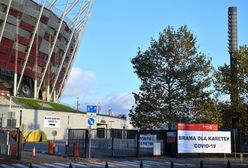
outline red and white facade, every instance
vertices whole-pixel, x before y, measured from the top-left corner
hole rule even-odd
[[[65,0],[61,1],[53,0],[1,0],[0,3],[0,90],[8,90],[12,96],[20,96],[57,101],[61,95],[69,73],[78,48],[80,44],[80,38],[84,32],[88,17],[90,15],[92,0]]]

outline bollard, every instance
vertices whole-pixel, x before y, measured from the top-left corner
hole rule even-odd
[[[30,163],[29,168],[32,168],[32,163]]]
[[[50,154],[54,154],[54,148],[55,144],[54,140],[50,140],[48,146],[48,153]]]
[[[32,157],[35,157],[36,156],[36,152],[35,147],[34,145],[32,152]]]
[[[108,162],[106,160],[105,168],[108,168]]]
[[[172,160],[171,162],[171,168],[175,167],[174,166],[174,164]]]
[[[69,168],[73,168],[72,165],[72,163],[70,163],[69,166]]]
[[[143,168],[143,162],[141,160],[140,164],[140,168]]]
[[[16,158],[17,152],[16,144],[13,144],[11,147],[11,156],[14,158]]]
[[[200,168],[203,168],[203,161],[201,159],[200,164]]]
[[[230,168],[231,167],[230,162],[230,160],[228,160],[227,164],[227,168]]]
[[[79,144],[78,143],[74,143],[74,157],[79,157]]]

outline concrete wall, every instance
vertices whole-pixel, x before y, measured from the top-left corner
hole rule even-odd
[[[89,117],[93,117],[95,121],[95,123],[92,127],[92,129],[101,128],[109,129],[113,128],[120,129],[126,128],[124,129],[131,129],[132,127],[127,120],[115,117],[104,115],[100,115],[92,116],[88,115],[85,113],[79,113],[52,111],[42,110],[30,109],[26,109],[18,107],[12,107],[11,112],[15,112],[15,116],[17,125],[15,126],[20,127],[19,122],[20,124],[20,110],[22,110],[22,122],[24,130],[27,130],[40,129],[44,131],[48,137],[48,139],[53,139],[52,132],[54,130],[56,130],[58,134],[57,133],[56,139],[59,140],[65,140],[67,136],[67,129],[69,128],[80,129],[84,129],[89,128],[88,119]],[[60,117],[60,126],[59,128],[51,127],[49,128],[44,125],[44,117],[47,116]],[[98,127],[97,125],[98,122]]]

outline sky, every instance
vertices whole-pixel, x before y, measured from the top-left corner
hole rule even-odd
[[[198,51],[203,53],[212,58],[212,64],[217,68],[225,63],[229,64],[228,43],[227,39],[228,23],[227,13],[230,6],[236,6],[238,13],[238,45],[248,45],[248,0],[150,0],[94,0],[92,4],[92,12],[88,22],[86,30],[81,40],[81,44],[76,57],[67,82],[60,102],[66,104],[76,107],[77,98],[80,103],[79,107],[82,111],[86,111],[86,105],[101,105],[101,113],[106,115],[110,108],[115,115],[122,114],[127,114],[131,108],[135,103],[131,92],[139,92],[140,81],[135,74],[130,60],[136,56],[138,47],[143,51],[147,50],[150,44],[151,38],[158,39],[159,33],[163,31],[167,26],[171,26],[177,29],[181,26],[186,25],[196,37],[197,41]]]

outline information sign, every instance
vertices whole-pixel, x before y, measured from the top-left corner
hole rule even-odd
[[[97,111],[97,106],[95,105],[87,105],[87,112],[92,113],[96,113]]]
[[[229,131],[194,131],[178,130],[178,134],[177,138],[178,142],[178,153],[231,153],[231,135]]]
[[[176,143],[176,132],[167,132],[166,136],[167,134],[167,143]]]
[[[188,130],[203,131],[218,131],[218,124],[207,124],[203,123],[205,124],[200,123],[196,124],[198,123],[194,124],[190,123],[177,123],[177,130]]]
[[[156,135],[146,134],[141,134],[140,137],[140,147],[143,148],[153,148],[153,146],[157,139],[157,136]]]
[[[158,143],[154,143],[153,154],[155,156],[161,156],[161,145],[158,141]]]
[[[44,127],[47,128],[60,128],[60,117],[54,116],[45,116],[44,119]]]

